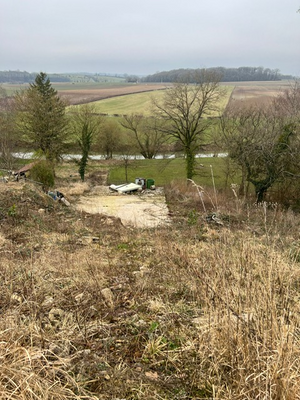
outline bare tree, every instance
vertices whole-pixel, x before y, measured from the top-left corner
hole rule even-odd
[[[297,170],[299,162],[299,104],[298,99],[300,99],[299,94],[295,88],[292,88],[281,96],[275,99],[270,106],[264,108],[252,106],[247,108],[243,106],[239,108],[227,109],[225,113],[220,120],[220,125],[221,137],[227,148],[230,157],[241,167],[243,179],[253,184],[255,189],[257,202],[263,201],[266,193],[274,184],[282,181],[292,176],[296,176],[295,170]]]
[[[130,133],[125,131],[122,135],[122,138],[120,142],[119,152],[121,161],[121,163],[124,167],[125,177],[126,182],[128,182],[128,173],[130,169],[135,169],[136,167],[136,155],[139,154],[139,150],[136,142]]]
[[[97,135],[96,141],[96,145],[98,150],[105,155],[106,159],[110,159],[113,157],[113,153],[119,151],[121,146],[121,136],[120,127],[118,123],[114,119],[110,118],[103,118],[100,129]]]
[[[14,159],[13,154],[12,154],[16,147],[18,139],[17,138],[17,134],[15,128],[15,119],[14,104],[13,99],[8,97],[5,89],[0,86],[0,159],[2,164],[2,168],[10,170],[13,169]]]
[[[213,121],[209,118],[219,111],[220,100],[224,93],[223,89],[219,86],[220,75],[215,72],[203,69],[198,71],[185,82],[177,83],[166,90],[162,101],[154,100],[154,104],[157,116],[165,123],[158,129],[164,134],[182,143],[183,148],[186,160],[186,171],[188,179],[192,179],[195,173],[195,156],[204,140],[204,135]]]
[[[289,118],[294,120],[295,122],[300,119],[300,81],[298,80],[293,81],[288,88],[282,91],[280,95],[274,99],[272,103],[272,107],[277,118]]]
[[[77,113],[72,115],[72,128],[75,133],[77,140],[79,146],[81,151],[81,158],[78,163],[79,167],[79,173],[82,181],[84,181],[85,176],[85,172],[88,162],[90,150],[92,145],[96,138],[96,136],[100,130],[102,118],[95,114],[93,107],[87,104],[80,107]]]
[[[2,85],[0,85],[0,98],[1,100],[7,97],[7,93],[5,89],[4,89]]]
[[[160,126],[160,121],[155,118],[147,118],[142,115],[131,114],[123,117],[123,121],[121,123],[122,126],[133,133],[141,154],[144,158],[149,159],[155,158],[155,157],[161,149],[162,145],[166,142],[167,139],[165,133],[161,131]]]

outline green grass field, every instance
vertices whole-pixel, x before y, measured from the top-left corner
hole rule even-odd
[[[148,116],[153,113],[152,99],[154,98],[159,101],[163,98],[164,94],[164,90],[158,90],[156,91],[146,92],[127,95],[114,97],[109,99],[106,99],[95,102],[92,103],[95,108],[96,112],[112,115],[117,114],[122,115],[126,114],[128,115],[133,113],[136,114],[142,114]],[[224,98],[220,101],[219,108],[224,109],[227,104],[231,94],[234,87],[232,86],[226,86],[225,89],[226,92]]]
[[[136,114],[151,115],[152,111],[152,98],[161,99],[164,93],[164,90],[156,90],[158,91],[145,92],[133,94],[119,96],[94,102],[92,103],[95,108],[95,112],[103,113],[111,115],[116,114]]]
[[[182,181],[186,181],[186,166],[184,158],[176,158],[174,159],[167,159],[137,160],[129,161],[128,172],[128,182],[134,182],[136,177],[140,177],[148,179],[154,179],[156,186],[163,186],[175,180]],[[212,174],[214,179],[215,184],[218,189],[224,189],[226,185],[226,166],[225,159],[216,157],[210,158],[205,157],[197,159],[197,174],[194,178],[196,183],[206,188],[213,187],[213,183]],[[108,184],[120,184],[126,182],[126,178],[125,163],[120,162],[118,165],[110,169],[108,180]],[[232,174],[231,178],[229,178],[227,184],[233,183],[237,183],[239,176],[236,174]]]

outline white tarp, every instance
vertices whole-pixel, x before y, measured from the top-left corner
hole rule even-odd
[[[109,186],[110,189],[116,191],[120,193],[130,193],[128,192],[138,191],[142,190],[142,186],[134,183],[128,183],[130,184],[115,185],[113,184]]]

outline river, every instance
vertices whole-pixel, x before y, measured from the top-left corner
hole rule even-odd
[[[111,158],[118,160],[126,159],[133,160],[141,160],[146,159],[141,155],[115,155]],[[194,157],[199,158],[223,157],[227,157],[227,153],[199,153]],[[34,157],[34,152],[17,152],[12,154],[13,156],[20,159],[28,160]],[[81,154],[66,154],[62,156],[64,160],[68,161],[73,159],[77,160],[81,158]],[[154,159],[173,159],[176,157],[175,154],[166,155],[158,154]],[[92,160],[106,160],[105,156],[100,154],[96,155],[91,155],[88,157]]]

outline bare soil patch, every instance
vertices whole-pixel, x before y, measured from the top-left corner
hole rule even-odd
[[[118,195],[120,194],[111,193],[107,187],[96,187],[92,193],[88,195],[81,196],[76,204],[76,209],[92,214],[100,214],[119,218],[124,226],[133,226],[139,228],[149,228],[161,226],[170,223],[169,211],[165,201],[165,197],[162,191],[160,190],[156,193],[152,191],[146,191],[140,195],[131,194]]]
[[[87,103],[114,97],[136,93],[152,91],[166,88],[166,85],[156,84],[136,84],[134,85],[126,86],[122,85],[109,87],[89,89],[82,89],[58,90],[59,95],[68,101],[68,103],[72,105],[81,104]]]

